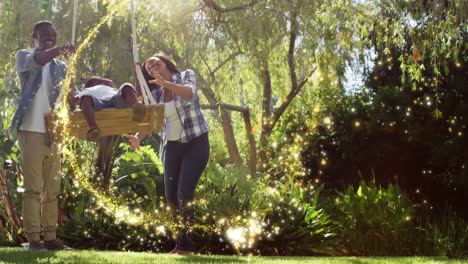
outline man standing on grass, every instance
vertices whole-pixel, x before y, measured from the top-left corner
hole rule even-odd
[[[75,49],[70,43],[60,47],[56,47],[57,34],[54,25],[48,21],[39,21],[34,26],[32,36],[35,47],[34,51],[20,50],[16,55],[16,70],[19,78],[21,91],[18,107],[13,118],[9,133],[17,133],[22,163],[24,179],[23,214],[23,229],[29,244],[29,250],[34,251],[57,250],[65,249],[63,243],[58,240],[56,235],[58,212],[57,196],[60,190],[61,181],[60,168],[60,158],[57,147],[48,141],[45,133],[44,114],[54,108],[57,99],[60,93],[60,86],[66,75],[66,64],[54,58],[60,55],[74,53]],[[43,244],[40,239],[41,230],[44,240]],[[71,92],[69,98],[69,103],[73,102]],[[75,91],[73,83],[71,91]]]

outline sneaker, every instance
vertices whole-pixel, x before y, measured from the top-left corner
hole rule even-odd
[[[30,240],[28,247],[28,251],[33,251],[38,252],[43,251],[47,251],[47,249],[43,244],[41,241],[33,240],[31,242]]]
[[[63,250],[65,248],[63,243],[60,241],[56,239],[52,240],[44,241],[43,246],[48,250]]]
[[[135,103],[132,108],[133,112],[133,115],[132,120],[138,122],[142,122],[145,117],[147,110],[145,105],[141,103]]]
[[[88,130],[87,134],[87,138],[89,141],[93,141],[96,142],[100,136],[101,132],[98,128],[92,128]]]

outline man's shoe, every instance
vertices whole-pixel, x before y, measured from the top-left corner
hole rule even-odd
[[[135,103],[132,108],[133,112],[133,115],[132,120],[136,122],[140,122],[144,120],[147,110],[145,105],[141,103]]]
[[[37,241],[33,240],[34,241],[30,241],[28,247],[28,251],[33,251],[38,252],[43,251],[47,251],[47,249],[43,244],[41,241]]]
[[[54,240],[52,240],[44,241],[43,246],[48,250],[63,250],[65,248],[63,243],[60,241],[56,239]]]

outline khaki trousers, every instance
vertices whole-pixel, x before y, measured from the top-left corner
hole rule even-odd
[[[58,209],[57,196],[60,190],[61,179],[60,170],[60,157],[56,147],[48,145],[46,137],[44,133],[25,131],[19,131],[18,138],[22,162],[24,179],[23,212],[23,228],[28,241],[36,240],[40,240],[41,226],[44,238],[44,240],[51,240],[56,239],[56,234],[58,214]]]

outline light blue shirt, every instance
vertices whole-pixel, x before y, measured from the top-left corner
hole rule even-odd
[[[39,51],[36,49],[32,51],[20,50],[16,55],[16,69],[20,83],[20,96],[17,109],[16,110],[13,117],[10,129],[11,133],[16,133],[22,122],[24,113],[29,109],[32,100],[38,91],[43,81],[42,76],[42,70],[44,66],[39,64],[35,61],[35,54]],[[46,78],[44,81],[44,87],[46,90],[49,101],[50,108],[54,110],[55,103],[60,93],[60,86],[66,75],[67,65],[63,62],[54,58],[50,63],[49,70],[50,78]],[[76,87],[73,83],[73,88],[75,95],[77,92]]]

